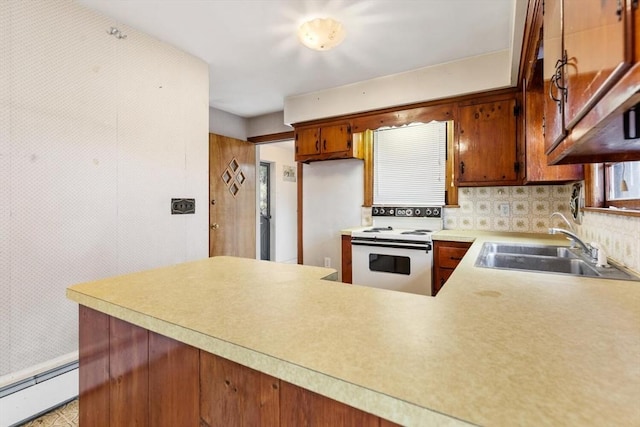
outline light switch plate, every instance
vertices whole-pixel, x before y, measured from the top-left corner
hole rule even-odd
[[[171,198],[171,214],[195,214],[195,199],[191,198]]]

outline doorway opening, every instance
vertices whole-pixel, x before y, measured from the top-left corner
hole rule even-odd
[[[264,162],[260,162],[259,173],[259,203],[260,225],[260,260],[271,260],[271,177],[271,167],[270,163]]]

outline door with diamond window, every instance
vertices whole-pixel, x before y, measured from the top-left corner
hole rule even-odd
[[[227,255],[251,258],[256,258],[256,188],[255,145],[241,140],[214,134],[209,134],[209,171],[210,191],[209,210],[210,214],[209,243],[209,256]]]

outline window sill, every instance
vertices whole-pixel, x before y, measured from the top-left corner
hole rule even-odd
[[[640,210],[626,209],[606,208],[602,208],[586,207],[582,210],[589,212],[603,213],[607,214],[623,216],[640,217]]]

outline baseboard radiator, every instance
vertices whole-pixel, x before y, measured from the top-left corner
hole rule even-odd
[[[35,418],[61,405],[74,399],[78,396],[78,361],[73,361],[57,367],[13,383],[0,388],[0,427],[11,427],[16,426]]]

